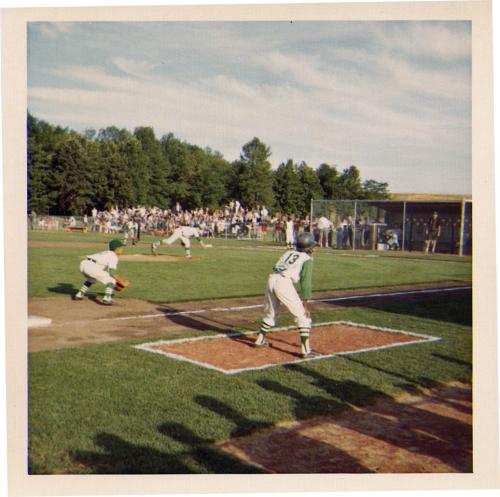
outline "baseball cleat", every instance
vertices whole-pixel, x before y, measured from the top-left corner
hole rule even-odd
[[[186,255],[185,258],[190,259],[192,259],[192,255]]]
[[[83,300],[84,298],[84,296],[82,294],[78,293],[73,296],[73,300],[78,301]]]
[[[304,359],[308,359],[320,357],[323,355],[317,352],[310,351],[306,353],[302,353],[301,356]]]
[[[258,348],[262,348],[269,347],[271,346],[269,342],[266,341],[261,343],[260,344],[256,342],[253,343],[253,347]]]
[[[111,299],[103,299],[102,301],[101,299],[101,304],[104,305],[113,305],[114,303],[115,302]]]

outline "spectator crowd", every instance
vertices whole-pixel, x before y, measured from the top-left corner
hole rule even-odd
[[[244,206],[237,200],[232,200],[222,208],[214,209],[205,208],[185,209],[179,202],[171,209],[139,206],[122,209],[116,207],[106,210],[93,209],[77,220],[74,216],[63,218],[55,216],[37,216],[34,211],[30,211],[29,222],[31,229],[42,229],[50,230],[80,228],[87,231],[111,234],[123,233],[126,240],[130,238],[133,244],[140,240],[141,234],[145,233],[156,236],[169,236],[177,226],[195,226],[200,230],[203,236],[208,238],[223,237],[257,239],[263,239],[268,231],[273,242],[292,245],[300,232],[312,232],[319,246],[327,248],[351,249],[357,233],[356,246],[360,248],[371,248],[370,234],[371,224],[367,217],[354,221],[351,216],[337,217],[334,222],[324,215],[312,218],[312,224],[309,216],[302,218],[279,212],[272,213],[263,205],[251,209]],[[391,238],[388,248],[399,249],[398,239],[399,233],[393,230],[390,234]]]

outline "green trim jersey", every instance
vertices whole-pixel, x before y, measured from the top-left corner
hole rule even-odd
[[[90,255],[87,256],[87,258],[95,262],[98,267],[103,270],[111,272],[116,271],[118,263],[118,256],[114,251],[109,250]]]
[[[312,278],[313,258],[308,254],[304,252],[299,252],[295,250],[289,250],[283,254],[273,268],[273,273],[277,273],[289,278],[295,283],[300,283],[301,293],[304,300],[309,300],[312,295]]]

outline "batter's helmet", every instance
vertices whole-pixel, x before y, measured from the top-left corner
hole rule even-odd
[[[308,253],[312,252],[312,251],[317,244],[315,240],[313,235],[310,233],[304,232],[306,233],[300,233],[297,238],[296,245],[296,250],[300,252],[304,252]]]

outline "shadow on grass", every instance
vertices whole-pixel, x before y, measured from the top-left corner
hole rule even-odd
[[[472,368],[472,363],[448,356],[442,354],[436,353],[432,353],[431,355],[435,357],[444,361],[448,362],[462,366],[464,366],[471,370]]]
[[[192,431],[180,423],[172,422],[168,422],[159,426],[160,433],[173,439],[174,440],[187,446],[183,455],[192,459],[205,469],[208,473],[231,473],[235,474],[254,473],[264,473],[261,469],[254,466],[251,466],[210,446],[215,440],[199,437]]]
[[[306,396],[296,390],[271,381],[263,380],[257,382],[262,388],[289,397],[294,403],[294,413],[297,418],[302,418],[349,411],[349,416],[343,416],[343,420],[339,425],[334,417],[328,422],[337,426],[347,426],[348,429],[364,436],[369,444],[371,439],[379,441],[395,450],[400,449],[408,453],[434,458],[458,472],[472,472],[472,425],[460,420],[460,414],[467,411],[460,401],[470,401],[470,391],[456,387],[439,396],[429,395],[424,400],[447,407],[449,415],[442,415],[417,404],[398,402],[391,396],[367,386],[350,380],[338,381],[303,365],[293,365],[288,368],[311,378],[314,386],[324,391],[330,397]],[[429,379],[421,379],[422,384],[445,387]]]
[[[236,425],[235,429],[230,433],[230,437],[244,436],[254,431],[271,427],[272,424],[265,422],[251,420],[247,418],[227,404],[215,398],[207,396],[196,396],[194,399],[196,403],[202,406],[232,422]]]
[[[201,331],[210,331],[225,334],[232,333],[233,329],[230,326],[204,315],[199,317],[192,317],[194,315],[182,314],[183,311],[174,307],[163,305],[157,307],[157,310],[165,314],[165,318],[181,326]]]
[[[142,445],[133,444],[115,435],[107,433],[98,433],[94,438],[95,445],[99,447],[100,451],[74,451],[69,454],[72,461],[87,468],[92,474],[183,474],[206,473],[262,473],[260,469],[244,463],[209,446],[214,441],[198,437],[189,429],[178,423],[165,423],[157,427],[160,433],[188,447],[187,448],[165,452]]]
[[[67,295],[74,297],[78,290],[73,284],[65,283],[58,283],[57,286],[46,289],[50,292]],[[87,298],[90,300],[100,304],[101,303],[97,300],[98,296],[104,295],[104,291],[98,292],[100,291],[89,291],[87,294]],[[91,288],[94,289],[94,287]]]
[[[450,294],[445,292],[441,293],[391,296],[382,296],[377,298],[369,297],[350,300],[347,297],[342,303],[332,302],[331,305],[338,307],[354,307],[367,308],[388,313],[410,315],[415,317],[447,322],[467,326],[472,325],[472,294],[471,290],[457,290]]]
[[[89,469],[92,473],[99,474],[185,474],[193,471],[175,454],[168,454],[146,446],[132,444],[115,435],[104,433],[97,433],[94,438],[94,443],[102,450],[98,452],[86,451],[75,451],[70,454],[71,459]]]
[[[49,288],[47,290],[53,293],[63,294],[72,296],[77,293],[78,288],[75,288],[73,284],[65,283],[57,283],[57,286]]]
[[[239,454],[243,453],[253,463],[264,468],[261,472],[282,473],[325,473],[325,467],[321,460],[331,466],[330,460],[334,460],[338,463],[336,472],[355,473],[370,473],[372,472],[344,451],[327,443],[296,432],[287,433],[285,439],[281,439],[278,445],[272,440],[275,435],[279,436],[283,433],[282,429],[270,429],[275,427],[270,423],[250,420],[226,404],[212,397],[204,396],[198,396],[195,400],[204,407],[234,423],[237,427],[229,434],[229,439],[224,445],[225,449],[229,451],[236,449]],[[321,461],[317,460],[312,464],[302,456],[304,452],[320,455]],[[282,393],[290,393],[285,388],[274,382],[268,382],[268,386],[280,389]],[[329,404],[322,404],[317,408],[324,409],[331,408],[333,403]],[[197,453],[197,458],[207,456],[206,450]],[[193,443],[192,435],[189,431],[186,442]],[[314,399],[305,396],[309,405],[314,404]],[[278,448],[279,454],[274,458],[274,451]],[[216,459],[222,457],[219,451]],[[193,442],[197,443],[200,439],[195,438]]]

